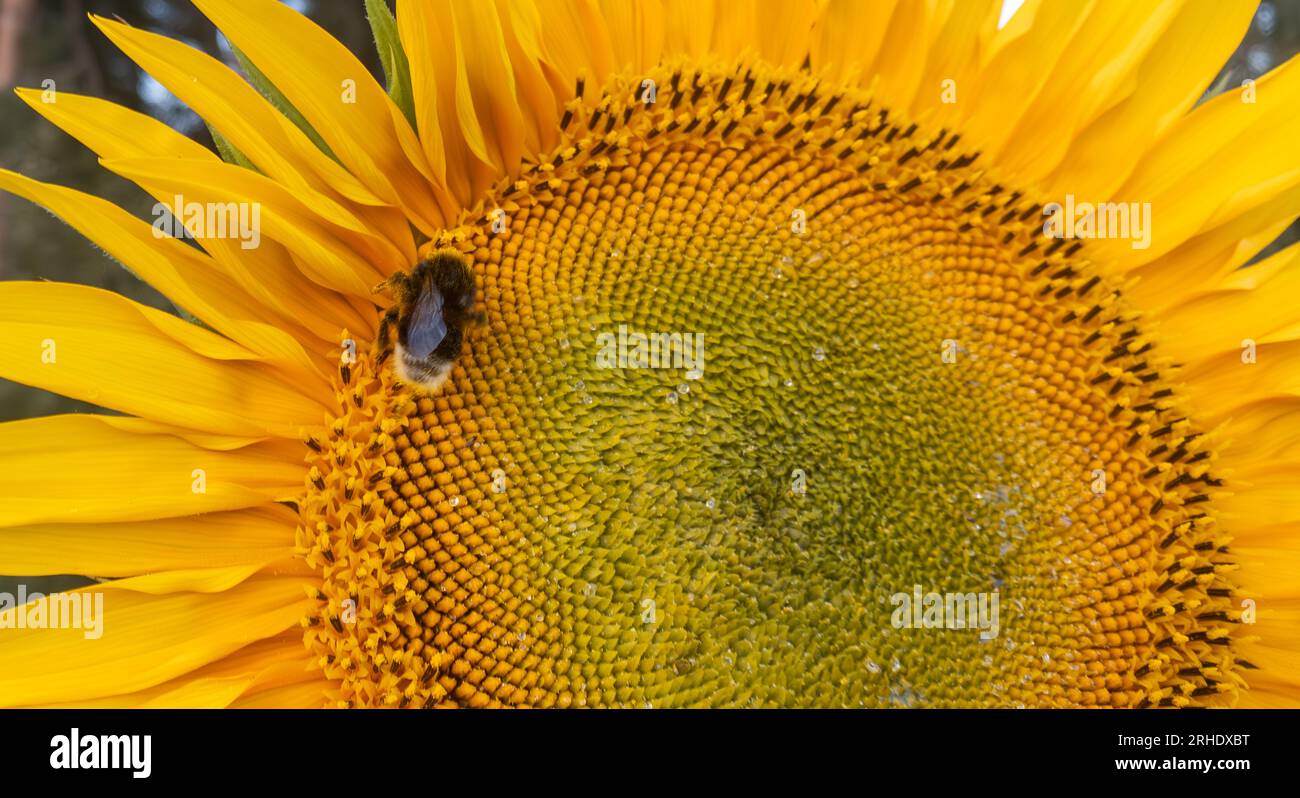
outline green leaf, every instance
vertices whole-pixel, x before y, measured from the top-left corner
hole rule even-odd
[[[218,152],[225,162],[235,164],[254,171],[261,171],[237,149],[214,127],[210,123],[206,123]]]
[[[322,151],[337,161],[332,151],[312,126],[273,83],[237,48],[232,45],[232,52],[249,82],[270,102],[302,131]]]
[[[396,21],[385,0],[365,0],[367,14],[385,75],[390,97],[406,117],[412,128],[416,129],[416,122],[409,63],[397,32]]]

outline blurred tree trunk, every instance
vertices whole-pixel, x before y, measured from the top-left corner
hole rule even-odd
[[[0,0],[0,86],[8,87],[14,85],[21,59],[20,46],[23,36],[29,28],[35,6],[35,0]]]
[[[7,90],[16,84],[21,59],[21,43],[30,26],[35,6],[35,0],[0,0],[0,90]],[[8,207],[12,200],[7,194],[0,197],[0,252],[4,251],[7,238],[7,227]],[[3,277],[4,259],[0,257],[0,277]]]

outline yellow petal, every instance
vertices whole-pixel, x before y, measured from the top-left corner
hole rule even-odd
[[[427,159],[443,166],[450,206],[456,209],[469,206],[501,175],[491,165],[486,141],[472,106],[472,96],[468,76],[459,64],[455,28],[447,22],[451,17],[450,4],[445,0],[434,3],[401,0],[396,8],[399,37],[407,53],[412,75],[412,88],[422,143]]]
[[[190,592],[156,596],[128,591],[101,590],[95,585],[71,593],[102,594],[102,636],[87,640],[85,628],[13,629],[22,607],[0,611],[0,624],[8,626],[0,653],[0,706],[36,705],[85,700],[144,689],[195,670],[251,643],[277,634],[296,624],[311,604],[303,595],[309,579],[254,579],[224,592],[209,594]]]
[[[1238,341],[1238,346],[1223,349],[1189,366],[1179,375],[1185,386],[1190,409],[1206,422],[1217,422],[1229,415],[1235,407],[1266,399],[1283,398],[1300,395],[1300,370],[1294,367],[1300,360],[1300,339],[1256,342],[1254,363],[1242,362],[1246,349]]]
[[[1087,17],[1093,3],[1055,2],[1048,0],[1028,0],[1007,25],[995,33],[981,55],[983,65],[977,85],[960,100],[961,109],[968,115],[962,126],[964,141],[990,153],[1000,152],[1012,137],[1017,124],[1034,105],[1037,98],[1056,71],[1058,61],[1064,57],[1070,42]]]
[[[316,709],[324,708],[326,702],[321,685],[315,682],[271,688],[260,692],[252,692],[230,704],[231,709],[272,709],[293,708]]]
[[[56,102],[43,102],[40,90],[20,88],[14,92],[35,111],[103,157],[126,157],[147,153],[160,157],[219,160],[217,156],[206,148],[157,120],[106,100],[60,91]]]
[[[813,71],[831,80],[855,81],[866,73],[874,62],[884,40],[896,3],[892,0],[881,0],[877,2],[860,2],[856,0],[829,0],[815,23],[810,49],[810,60]],[[725,18],[718,23],[718,27],[726,27]]]
[[[566,86],[574,86],[579,77],[585,77],[590,88],[598,91],[589,91],[588,96],[596,96],[608,77],[618,71],[619,64],[615,56],[607,27],[595,0],[535,0],[543,24],[541,32],[546,60],[557,69]]]
[[[663,9],[660,0],[601,0],[601,10],[609,35],[613,54],[618,63],[626,68],[639,72],[658,64],[663,49],[664,29]],[[779,15],[786,7],[809,5],[793,0],[773,9]]]
[[[133,28],[121,22],[91,15],[92,22],[123,52],[207,122],[217,128],[234,146],[263,172],[288,185],[320,191],[329,186],[348,200],[367,205],[379,205],[383,202],[355,179],[352,175],[314,146],[300,129],[281,114],[250,85],[218,60],[182,42],[157,34]]]
[[[329,222],[349,230],[384,272],[404,268],[416,258],[410,227],[400,213],[383,203],[336,162],[315,147],[306,135],[225,65],[204,53],[171,38],[131,28],[118,22],[92,17],[96,24],[122,50],[220,132],[261,171],[291,189]],[[387,237],[376,236],[370,231],[381,228]]]
[[[155,595],[185,592],[216,593],[227,591],[240,584],[259,571],[261,563],[173,570],[147,574],[101,583],[96,589],[108,591],[113,590],[124,590]]]
[[[707,55],[711,42],[717,11],[714,3],[702,3],[695,0],[664,0],[664,42],[663,51],[665,58],[682,55],[694,61]]]
[[[186,198],[182,213],[189,213],[189,202],[199,203],[199,212],[208,204],[244,203],[257,207],[259,236],[280,242],[294,252],[306,268],[306,275],[319,285],[347,294],[363,296],[391,271],[378,271],[369,259],[340,240],[338,228],[330,224],[301,198],[274,181],[243,167],[222,162],[184,161],[150,158],[104,160],[102,166],[160,194],[170,193]],[[189,227],[188,216],[178,216]],[[373,249],[365,251],[373,257]]]
[[[134,576],[153,572],[269,562],[292,554],[297,516],[285,506],[270,504],[246,510],[121,523],[66,523],[0,528],[0,561],[8,572],[32,575],[89,574],[101,577]]]
[[[1056,193],[1074,192],[1079,197],[1110,198],[1154,144],[1198,101],[1216,74],[1243,39],[1258,3],[1252,2],[1186,2],[1153,45],[1132,77],[1135,86],[1127,97],[1081,131],[1054,175],[1047,180]]]
[[[1247,592],[1263,603],[1274,607],[1280,599],[1300,597],[1300,571],[1296,567],[1296,553],[1292,550],[1267,545],[1238,545],[1235,541],[1231,548],[1234,560],[1243,566],[1242,577]],[[1281,531],[1278,527],[1273,526],[1275,532]]]
[[[525,124],[525,145],[529,153],[538,154],[555,148],[559,142],[560,104],[551,84],[560,77],[552,71],[549,75],[541,59],[541,21],[536,8],[530,4],[511,3],[507,0],[497,0],[498,11],[519,97],[519,109]]]
[[[0,527],[53,523],[84,523],[145,520],[262,506],[269,501],[290,500],[301,493],[304,476],[302,463],[285,462],[266,444],[255,443],[233,451],[210,451],[173,435],[124,431],[107,418],[89,415],[61,415],[0,424]]]
[[[329,685],[306,659],[302,648],[301,635],[296,629],[289,632],[255,642],[223,658],[196,670],[144,690],[74,702],[63,702],[47,705],[51,708],[112,708],[117,707],[140,708],[225,708],[241,697],[257,695],[265,691],[293,686],[312,685],[322,696]]]
[[[295,338],[281,329],[262,322],[261,307],[211,262],[205,254],[172,238],[153,236],[154,228],[105,200],[67,188],[41,183],[5,170],[0,170],[0,187],[43,206],[84,235],[178,305],[208,325],[286,370],[286,374],[317,390],[330,389],[321,363],[310,358]]]
[[[1001,6],[1000,0],[946,0],[937,12],[935,37],[928,50],[924,75],[919,83],[912,108],[914,113],[928,112],[937,125],[951,125],[966,114],[957,112],[978,80],[980,42],[988,40],[995,32]]]
[[[325,340],[334,341],[340,328],[362,330],[370,323],[337,295],[305,282],[289,255],[278,244],[264,240],[255,248],[243,248],[242,242],[215,236],[196,239],[212,257],[214,266],[225,272],[261,305],[273,310],[288,329],[303,325]],[[38,92],[19,90],[18,95],[36,110],[105,159],[166,158],[219,162],[214,154],[156,120],[102,100],[61,92],[57,103],[40,103]],[[160,204],[154,208],[155,213],[176,204],[176,193],[160,192],[154,195]]]
[[[794,68],[801,67],[808,56],[811,48],[818,10],[817,3],[812,0],[793,0],[789,2],[771,3],[764,0],[755,0],[758,8],[760,22],[757,32],[757,52],[762,59],[773,64]]]
[[[1132,89],[1132,76],[1142,59],[1170,24],[1182,0],[1166,0],[1155,5],[1145,2],[1123,3],[1099,2],[1093,6],[1062,53],[1051,74],[1001,149],[988,154],[995,158],[999,169],[1018,175],[1024,180],[1038,182],[1069,155],[1076,132],[1123,99],[1125,92]]]
[[[435,197],[429,165],[407,120],[363,65],[348,49],[310,20],[277,0],[195,0],[195,5],[269,78],[326,142],[345,167],[382,200],[405,210],[415,224],[430,236],[445,223]]]
[[[888,108],[906,109],[911,107],[924,71],[930,42],[935,35],[937,9],[934,0],[913,0],[897,4],[890,20],[888,30],[870,74],[875,80],[876,92]]]
[[[1257,622],[1247,628],[1250,635],[1239,647],[1239,657],[1259,669],[1244,671],[1251,688],[1243,694],[1239,707],[1294,708],[1300,705],[1300,657],[1295,646],[1295,630],[1300,627],[1300,610],[1293,608],[1282,610],[1276,609],[1278,601],[1268,598],[1261,598],[1257,613]],[[1294,570],[1296,565],[1294,552],[1288,550],[1275,552]]]
[[[1143,263],[1169,251],[1196,234],[1223,225],[1300,183],[1300,150],[1291,145],[1300,138],[1300,115],[1293,110],[1300,101],[1300,58],[1295,58],[1258,80],[1255,103],[1243,102],[1240,91],[1227,92],[1208,102],[1178,122],[1156,148],[1144,158],[1115,196],[1125,202],[1150,202],[1152,226],[1150,249],[1134,250],[1128,242],[1116,239],[1095,241],[1098,256],[1113,261],[1119,269]]]
[[[465,90],[457,92],[458,115],[464,126],[474,126],[486,150],[485,155],[499,175],[517,176],[524,153],[524,123],[518,104],[514,76],[496,6],[482,0],[458,0],[453,3],[451,20],[455,37],[456,50],[459,54],[457,84]]]
[[[1300,463],[1264,464],[1256,463],[1237,469],[1231,476],[1233,493],[1218,498],[1216,506],[1229,522],[1237,522],[1244,526],[1269,526],[1300,523]]]
[[[1221,432],[1226,441],[1219,453],[1220,460],[1228,469],[1239,469],[1254,462],[1300,462],[1300,397],[1284,397],[1258,401],[1233,408],[1230,417],[1222,426]]]
[[[1300,321],[1300,309],[1295,304],[1295,297],[1300,296],[1300,246],[1293,246],[1247,269],[1237,271],[1214,288],[1187,299],[1161,314],[1162,352],[1181,362],[1194,363],[1228,349],[1239,349],[1245,340],[1264,340],[1268,335]],[[1244,378],[1249,372],[1237,372]]]
[[[134,415],[200,430],[243,435],[271,434],[300,439],[308,428],[321,425],[326,408],[288,385],[276,371],[258,363],[255,354],[196,325],[106,291],[74,284],[10,282],[0,284],[0,334],[8,343],[0,352],[0,373],[8,378]]]
[[[759,39],[758,30],[760,25],[759,10],[755,3],[744,0],[715,0],[714,24],[709,48],[711,53],[726,60],[731,60],[743,55],[755,56]]]
[[[1197,235],[1159,258],[1139,265],[1127,272],[1138,281],[1127,290],[1130,298],[1140,306],[1155,314],[1212,288],[1228,277],[1277,238],[1293,222],[1296,207],[1300,207],[1300,186],[1294,186],[1228,223]],[[1108,263],[1108,269],[1117,265]]]

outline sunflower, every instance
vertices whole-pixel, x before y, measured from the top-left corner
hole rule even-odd
[[[183,319],[80,284],[0,283],[0,375],[117,412],[28,419],[0,426],[0,573],[88,574],[103,602],[103,637],[18,623],[27,606],[0,612],[0,704],[24,706],[1171,706],[1294,705],[1300,695],[1300,501],[1300,249],[1291,246],[1242,269],[1300,213],[1300,68],[1296,63],[1196,104],[1252,19],[1253,2],[1028,2],[1001,28],[995,0],[644,0],[440,0],[367,3],[388,86],[306,17],[273,0],[194,0],[232,44],[244,76],[188,45],[102,17],[92,23],[211,126],[217,154],[152,119],[92,97],[19,90],[22,99],[187,223],[180,237],[85,193],[0,171],[0,187],[46,207],[177,304]],[[449,250],[470,264],[486,323],[470,328],[448,383],[433,393],[402,383],[376,338],[392,298],[375,285]],[[916,590],[993,598],[994,624],[973,628],[900,628],[895,605]],[[188,204],[257,210],[254,241],[186,214]]]

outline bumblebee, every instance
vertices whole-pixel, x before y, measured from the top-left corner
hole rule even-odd
[[[453,250],[440,250],[428,259],[419,263],[409,272],[398,272],[376,287],[375,291],[390,290],[396,303],[382,317],[376,342],[378,353],[377,362],[383,364],[392,355],[396,373],[399,378],[428,392],[436,392],[446,381],[461,350],[466,331],[471,325],[485,323],[486,315],[475,306],[476,296],[473,275],[468,262],[462,254]],[[391,341],[396,330],[396,342]]]

